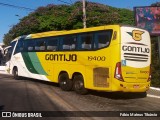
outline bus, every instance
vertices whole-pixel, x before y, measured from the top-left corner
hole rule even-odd
[[[150,69],[151,63],[151,48],[150,35],[146,30],[131,26],[113,25],[105,25],[107,26],[102,26],[80,29],[75,30],[57,31],[52,31],[32,34],[21,36],[13,40],[10,44],[7,54],[6,71],[14,76],[15,79],[19,79],[21,77],[25,77],[53,82],[58,83],[61,89],[67,91],[73,90],[79,94],[86,94],[88,90],[104,91],[109,92],[114,92],[118,91],[123,92],[135,92],[142,93],[147,91],[150,87],[151,75]]]

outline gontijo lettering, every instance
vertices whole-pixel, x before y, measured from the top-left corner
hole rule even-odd
[[[75,54],[46,54],[45,56],[45,60],[54,61],[77,61],[77,55]]]
[[[125,51],[139,52],[144,53],[150,53],[150,49],[148,48],[136,47],[138,46],[134,47],[136,46],[130,46],[124,45],[123,47],[122,45],[122,50]]]

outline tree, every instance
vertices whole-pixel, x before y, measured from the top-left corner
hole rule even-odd
[[[6,45],[8,45],[10,41],[19,36],[33,33],[49,31],[54,30],[69,30],[74,29],[83,28],[82,17],[83,13],[82,12],[82,2],[78,1],[79,2],[76,2],[72,5],[58,5],[50,4],[45,7],[40,7],[33,12],[31,13],[27,16],[21,19],[20,22],[12,27],[7,34],[6,33],[3,40]],[[119,9],[105,5],[97,3],[91,2],[87,2],[86,6],[87,14],[87,27],[97,26],[111,24],[128,24],[133,25],[133,11],[125,9]]]
[[[151,6],[160,6],[160,2],[156,2],[156,3],[151,4]]]

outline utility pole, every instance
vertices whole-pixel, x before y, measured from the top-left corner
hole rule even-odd
[[[83,4],[83,27],[86,28],[86,4],[85,0],[82,0]]]

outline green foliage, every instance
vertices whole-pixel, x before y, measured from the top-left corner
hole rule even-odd
[[[51,4],[46,6],[47,7],[39,7],[39,8],[22,19],[20,21],[17,25],[13,26],[8,33],[4,35],[4,39],[3,40],[6,45],[8,45],[10,41],[19,36],[33,33],[49,31],[54,30],[66,30],[83,28],[82,15],[83,17],[82,8],[82,2],[78,1],[79,2],[76,2],[72,5],[55,5]],[[133,12],[129,10],[125,9],[119,9],[101,4],[92,2],[87,2],[86,5],[87,27],[97,26],[111,24],[126,24],[133,25]]]
[[[131,11],[127,9],[119,9],[119,13],[121,17],[120,18],[119,22],[122,24],[132,25],[133,27],[134,23],[134,19],[133,16],[134,16],[132,11]]]

